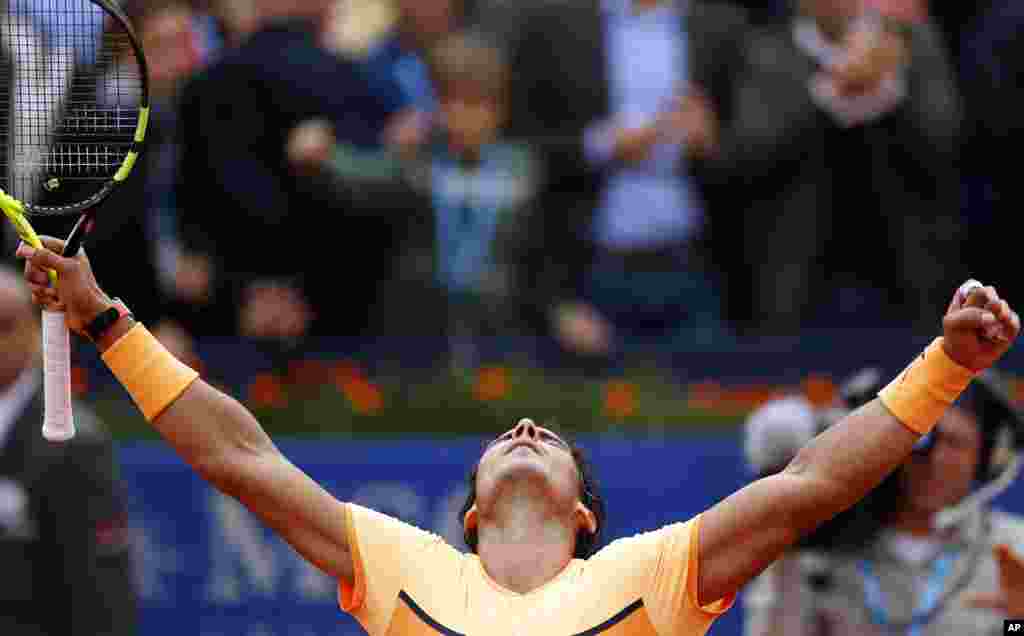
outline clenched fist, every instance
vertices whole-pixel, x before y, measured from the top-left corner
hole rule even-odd
[[[992,366],[1011,346],[1020,332],[1020,320],[1018,314],[1012,310],[1007,302],[999,297],[996,289],[970,279],[956,291],[943,320],[944,341],[943,346],[947,355],[962,366],[977,372]]]

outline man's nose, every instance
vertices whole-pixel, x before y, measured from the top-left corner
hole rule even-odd
[[[514,437],[518,438],[524,436],[534,439],[537,437],[537,433],[536,426],[531,419],[523,419],[518,424],[514,432]]]

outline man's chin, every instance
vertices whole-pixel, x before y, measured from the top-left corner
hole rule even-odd
[[[540,456],[533,451],[523,450],[517,450],[503,459],[502,465],[497,473],[501,478],[506,479],[514,478],[547,477],[547,467],[541,460]]]

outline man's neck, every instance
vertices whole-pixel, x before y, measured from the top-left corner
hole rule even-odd
[[[575,542],[575,529],[570,520],[559,518],[546,509],[544,500],[533,493],[523,492],[502,493],[500,501],[486,518],[480,517],[478,553],[486,572],[496,583],[509,590],[524,594],[540,587],[561,573],[572,559]]]

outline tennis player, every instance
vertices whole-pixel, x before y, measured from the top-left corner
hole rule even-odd
[[[75,259],[58,256],[63,243],[46,237],[43,251],[20,246],[17,255],[27,259],[25,274],[38,304],[65,311],[68,328],[95,341],[105,362],[155,428],[199,474],[219,490],[238,499],[315,565],[339,581],[339,602],[371,635],[484,634],[497,636],[527,634],[700,635],[734,603],[736,592],[807,532],[856,502],[908,457],[916,441],[931,429],[978,372],[991,366],[1008,350],[1020,331],[1020,319],[992,288],[970,280],[956,292],[943,321],[943,332],[868,404],[859,408],[805,446],[785,471],[752,483],[694,518],[613,542],[591,556],[579,547],[601,530],[600,501],[574,450],[555,434],[526,420],[494,439],[475,468],[474,499],[463,519],[475,553],[463,554],[433,535],[353,503],[339,502],[284,457],[249,412],[235,400],[211,387],[165,350],[147,330],[99,289],[83,251]],[[56,289],[47,286],[46,268],[57,270],[61,280]],[[700,475],[673,474],[666,465],[666,478],[699,481]]]

